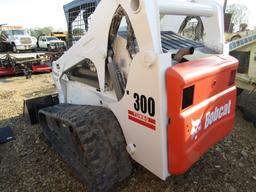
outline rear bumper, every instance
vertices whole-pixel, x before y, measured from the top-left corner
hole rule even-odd
[[[50,45],[51,49],[62,49],[66,47],[63,45],[56,45],[58,46],[54,45]]]

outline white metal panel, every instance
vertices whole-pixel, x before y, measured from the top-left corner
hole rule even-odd
[[[197,16],[205,16],[209,17],[213,15],[214,14],[214,10],[213,7],[208,5],[191,2],[174,1],[164,0],[160,0],[158,1],[159,9],[161,14],[174,15],[178,15]]]
[[[89,86],[85,84],[74,81],[69,81],[67,84],[67,103],[70,103],[80,105],[100,105],[100,100],[101,100],[95,93],[95,89],[93,89]],[[87,90],[88,91],[83,91],[83,90]]]
[[[224,19],[223,6],[218,2],[214,0],[197,0],[197,2],[204,3],[208,4],[212,6],[214,10],[214,13],[212,17],[208,18],[202,18],[204,25],[206,37],[204,42],[207,47],[209,47],[217,52],[217,53],[222,54],[223,54],[224,50],[224,46],[225,42],[224,37]]]
[[[141,0],[140,1],[140,7],[138,11],[134,12],[131,8],[131,4],[130,4],[132,0],[117,0],[125,10],[127,13],[131,22],[135,35],[137,39],[140,50],[141,51],[152,50],[156,52],[156,53],[160,53],[162,52],[161,48],[160,37],[160,19],[159,21],[160,16],[157,1]]]
[[[165,75],[166,69],[171,66],[171,54],[156,55],[155,60],[152,66],[148,68],[147,63],[148,59],[145,59],[153,53],[147,52],[139,52],[133,60],[130,70],[133,72],[129,74],[126,91],[129,91],[129,94],[126,93],[120,102],[114,103],[109,105],[119,121],[124,133],[128,145],[131,144],[136,144],[136,151],[131,157],[134,159],[146,168],[162,179],[166,179],[169,174],[168,172],[167,153],[167,126],[168,122],[167,115],[167,105]],[[152,130],[128,119],[128,110],[134,111],[134,104],[135,100],[133,96],[134,93],[154,98],[155,102],[155,116],[153,117],[156,121],[156,129]],[[144,115],[148,116],[150,115],[146,114]]]

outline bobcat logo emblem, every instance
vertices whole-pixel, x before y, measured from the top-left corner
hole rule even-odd
[[[191,119],[192,128],[190,133],[192,137],[193,140],[196,140],[199,132],[200,132],[201,128],[201,122],[203,115],[201,115],[201,117],[199,119],[195,120]]]

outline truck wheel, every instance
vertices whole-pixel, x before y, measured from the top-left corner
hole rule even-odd
[[[18,51],[15,44],[13,44],[12,47],[12,52],[14,53],[18,53]]]
[[[50,52],[51,52],[51,48],[50,45],[47,45],[47,51]]]
[[[117,183],[125,179],[130,175],[132,167],[131,160],[126,150],[126,144],[120,125],[112,112],[108,109],[95,106],[81,106],[75,105],[62,104],[43,109],[39,113],[39,118],[40,124],[47,139],[49,140],[53,147],[74,170],[89,191],[108,191]]]

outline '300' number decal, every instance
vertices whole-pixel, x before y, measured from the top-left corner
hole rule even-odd
[[[147,113],[151,116],[153,117],[155,114],[155,102],[153,98],[151,97],[148,98],[144,95],[139,95],[138,93],[134,93],[133,98],[135,99],[134,108],[136,111],[140,111],[145,114]]]

